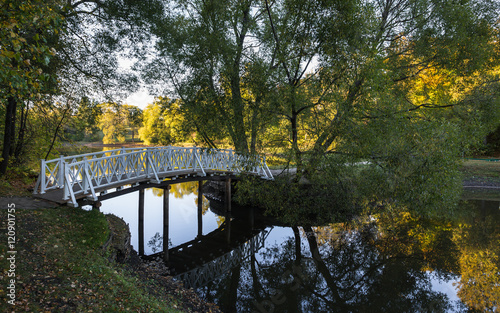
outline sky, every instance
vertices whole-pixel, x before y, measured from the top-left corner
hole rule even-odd
[[[146,87],[142,86],[139,90],[135,92],[130,94],[123,102],[123,104],[135,105],[136,106],[143,110],[147,107],[146,106],[154,101],[154,96],[150,95]],[[118,57],[118,63],[119,71],[133,73],[132,67],[135,61],[136,60],[128,58],[122,57]]]
[[[142,88],[136,92],[131,94],[125,99],[124,103],[137,106],[141,109],[144,110],[146,106],[154,101],[154,96],[150,95],[146,88]]]

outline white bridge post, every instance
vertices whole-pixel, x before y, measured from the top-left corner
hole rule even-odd
[[[58,163],[59,168],[57,180],[58,187],[56,187],[60,189],[64,187],[64,171],[63,167],[64,161],[64,155],[60,155],[60,159]]]

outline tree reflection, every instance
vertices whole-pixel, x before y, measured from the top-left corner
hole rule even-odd
[[[322,227],[292,227],[293,235],[283,242],[268,247],[253,256],[241,266],[209,286],[197,289],[209,300],[218,303],[225,312],[432,312],[465,311],[469,308],[484,311],[498,310],[500,295],[500,273],[499,269],[500,241],[498,202],[495,210],[481,212],[477,215],[462,216],[451,221],[429,219],[412,216],[408,211],[394,208],[356,223],[348,224],[335,224]],[[437,280],[444,282],[457,281],[458,295],[463,302],[453,303],[446,294],[433,288]],[[233,288],[238,277],[237,298]]]
[[[163,236],[158,232],[156,232],[154,236],[147,242],[148,247],[150,247],[150,248],[153,253],[153,254],[158,252],[163,251]],[[168,246],[169,250],[172,246],[172,243],[170,239],[169,238]]]
[[[462,301],[472,308],[479,310],[491,312],[498,312],[500,307],[500,216],[499,203],[494,201],[478,201],[479,210],[473,210],[477,213],[472,216],[457,227],[454,233],[454,239],[460,251],[459,265],[462,276],[458,284],[459,290],[458,294]]]
[[[197,206],[198,200],[198,188],[199,184],[198,181],[191,181],[193,182],[188,182],[173,184],[171,185],[170,194],[171,195],[178,199],[182,199],[185,196],[192,194],[196,195],[194,202]],[[202,214],[204,215],[208,210],[210,206],[210,202],[207,198],[203,197],[202,202]],[[157,197],[163,197],[165,189],[159,188],[152,188],[153,195]]]

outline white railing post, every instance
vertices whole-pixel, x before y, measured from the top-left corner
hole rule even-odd
[[[125,151],[125,147],[122,147],[121,151],[120,149],[120,161],[118,167],[118,172],[115,179],[120,180],[125,173],[126,172],[125,167],[125,155],[124,157]],[[118,175],[120,175],[120,178],[118,178]],[[116,160],[118,161],[118,157]]]
[[[60,155],[60,158],[58,164],[59,168],[57,180],[58,186],[59,189],[63,188],[63,184],[62,183],[64,180],[64,171],[63,167],[64,159],[64,155]]]
[[[63,163],[64,181],[64,187],[63,200],[68,200],[70,196],[70,187],[68,179],[67,181],[68,173],[69,169],[66,167],[70,166],[65,163]]]
[[[195,172],[197,167],[196,157],[197,149],[196,147],[192,147],[192,154],[191,167],[191,169],[192,167]]]
[[[149,166],[150,154],[150,148],[148,148],[150,147],[146,148],[146,155],[144,160],[145,162],[146,170],[145,168],[146,172],[146,177],[149,178],[150,176]]]
[[[88,179],[87,174],[88,176],[88,163],[86,159],[83,164],[83,167],[80,172],[82,176],[83,194],[86,194],[88,189],[89,189]]]
[[[40,166],[40,172],[37,181],[36,186],[35,184],[34,194],[38,194],[38,187],[40,187],[40,194],[44,194],[45,192],[45,181],[46,177],[45,170],[45,159],[41,159]]]
[[[156,167],[155,163],[154,165],[151,158],[149,154],[147,161],[146,159],[147,164],[148,163],[151,163],[151,170],[152,170],[154,175],[156,179],[156,182],[159,183],[160,183],[160,178],[159,180],[158,173]],[[148,177],[149,179],[149,174]]]
[[[173,169],[172,158],[171,160],[172,154],[172,150],[170,145],[168,146],[167,147],[166,157],[167,163],[168,163],[167,170],[171,170]]]
[[[46,183],[46,163],[45,159],[42,159],[41,164],[42,168],[41,179],[41,194],[43,194],[45,193]]]
[[[274,179],[274,178],[268,166],[266,161],[266,157],[264,155],[263,157],[263,162],[264,162],[263,166],[266,173],[266,177],[268,177],[270,179]]]

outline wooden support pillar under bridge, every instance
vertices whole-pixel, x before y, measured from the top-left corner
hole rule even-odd
[[[145,193],[144,189],[140,189],[139,192],[139,198],[138,219],[138,236],[139,256],[143,256],[144,254],[144,205]]]
[[[231,212],[231,177],[229,176],[227,176],[225,184],[225,202],[226,210],[227,212]]]
[[[198,204],[197,202],[198,208],[197,206],[198,212],[198,237],[201,237],[203,234],[203,229],[202,231],[203,226],[202,222],[203,208],[203,191],[202,189],[203,185],[203,181],[202,180],[198,181]]]
[[[168,245],[169,241],[169,198],[170,190],[171,186],[170,185],[164,188],[163,201],[163,258],[164,262],[169,262],[169,253],[168,249],[169,249]]]
[[[163,196],[163,258],[165,262],[169,261],[168,245],[169,233],[169,195],[171,186],[169,185],[161,186],[164,191]],[[145,187],[143,187],[138,190],[139,194],[138,207],[138,252],[139,256],[145,256],[144,224],[145,202]],[[227,243],[231,243],[231,184],[232,180],[230,176],[227,176],[225,180],[225,217],[226,221],[227,237],[226,236]],[[198,183],[199,184],[197,209],[198,227],[198,235],[199,237],[203,236],[203,224],[202,220],[203,216],[203,180],[199,180]]]
[[[225,207],[226,209],[225,216],[227,231],[226,229],[227,239],[227,243],[230,244],[231,242],[231,177],[227,176],[225,184]]]

